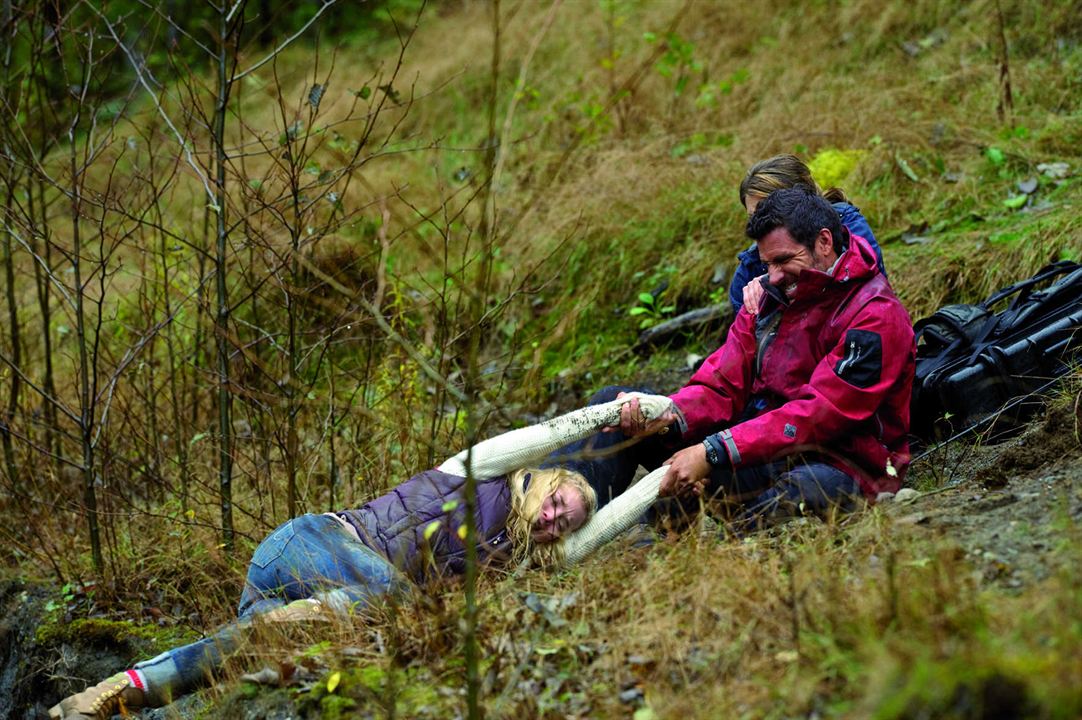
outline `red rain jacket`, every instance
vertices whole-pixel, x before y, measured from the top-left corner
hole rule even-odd
[[[876,255],[864,239],[855,235],[830,274],[806,269],[799,277],[795,295],[786,305],[777,292],[765,295],[757,317],[742,309],[734,320],[725,343],[704,362],[687,385],[671,397],[683,416],[681,426],[685,443],[695,442],[718,432],[735,468],[765,463],[798,453],[810,453],[857,478],[866,497],[874,501],[879,492],[897,492],[911,459],[907,436],[910,424],[910,398],[915,366],[914,334],[909,316],[876,266]]]

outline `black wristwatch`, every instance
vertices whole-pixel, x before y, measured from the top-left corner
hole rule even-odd
[[[710,465],[715,467],[721,464],[724,451],[719,438],[715,433],[706,437],[703,442],[706,453],[706,457],[707,461]]]

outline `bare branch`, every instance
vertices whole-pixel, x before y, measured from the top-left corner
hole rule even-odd
[[[20,379],[24,383],[40,395],[44,399],[52,404],[71,420],[76,423],[82,422],[79,415],[70,410],[62,401],[47,394],[44,389],[40,388],[23,373],[21,369],[14,365],[6,355],[0,353],[0,361],[9,367]]]
[[[16,232],[9,226],[4,227],[10,235],[30,254],[33,259],[43,270],[45,274],[52,283],[61,294],[73,310],[76,305],[75,300],[68,291],[67,287],[52,271],[47,262],[36,253],[21,235]]]
[[[120,377],[129,365],[133,362],[143,349],[161,330],[172,322],[180,312],[186,302],[200,293],[203,287],[215,273],[211,272],[206,274],[189,294],[180,301],[172,314],[164,318],[147,330],[134,346],[128,348],[106,383],[106,387],[102,392],[104,396],[104,402],[93,443],[96,447],[99,441],[107,420],[116,386]]]
[[[145,67],[140,64],[126,45],[122,42],[113,25],[95,6],[88,2],[86,4],[104,23],[109,33],[128,59],[140,85],[145,89],[150,96],[159,115],[175,136],[184,153],[187,163],[193,170],[201,182],[207,195],[208,201],[212,206],[216,206],[214,193],[210,186],[209,180],[194,158],[189,144],[176,127],[163,106],[159,97],[150,86],[144,73]]]
[[[254,65],[234,76],[233,81],[235,82],[240,80],[269,62],[275,59],[277,55],[307,30],[322,14],[326,10],[335,4],[338,0],[325,0],[323,5],[319,9],[298,31],[284,41],[261,60]]]

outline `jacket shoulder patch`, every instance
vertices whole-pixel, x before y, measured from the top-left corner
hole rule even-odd
[[[882,366],[882,340],[880,334],[871,331],[854,329],[847,332],[844,340],[845,354],[834,368],[836,375],[852,385],[862,389],[871,387],[880,381]]]

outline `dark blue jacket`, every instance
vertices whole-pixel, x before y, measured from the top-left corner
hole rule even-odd
[[[430,469],[418,474],[358,509],[336,513],[356,528],[363,542],[389,560],[394,566],[420,584],[429,576],[465,573],[465,545],[460,536],[465,523],[464,478]],[[511,493],[506,476],[477,481],[477,499],[475,515],[479,562],[504,561],[511,555],[506,526],[511,504]]]
[[[733,276],[729,293],[735,316],[743,305],[743,289],[751,280],[766,273],[767,269],[760,259],[756,245],[753,243],[749,248],[738,255],[739,264]],[[832,203],[843,223],[853,235],[857,235],[868,241],[875,253],[879,270],[885,277],[886,273],[881,250],[867,221],[856,207],[845,202]]]

